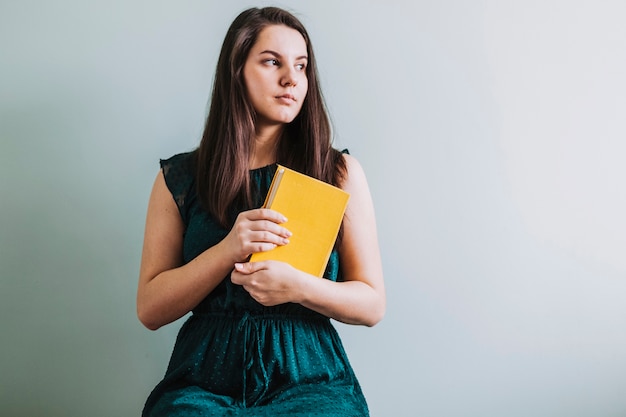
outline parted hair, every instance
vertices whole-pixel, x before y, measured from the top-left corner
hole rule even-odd
[[[293,169],[334,185],[340,185],[346,173],[345,161],[340,152],[332,147],[330,122],[320,87],[315,57],[308,33],[300,21],[290,13],[277,7],[250,8],[237,16],[227,31],[218,60],[208,114],[200,145],[195,152],[196,182],[198,198],[203,207],[224,227],[230,226],[234,220],[230,214],[234,211],[252,207],[254,196],[249,174],[249,163],[254,145],[256,114],[247,94],[243,75],[245,62],[260,32],[269,25],[283,25],[296,30],[303,36],[307,47],[308,61],[305,72],[308,79],[308,91],[300,112],[293,121],[285,126],[278,144],[276,162]]]

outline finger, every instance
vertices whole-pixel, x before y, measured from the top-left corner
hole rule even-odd
[[[243,274],[248,275],[259,271],[263,269],[264,267],[264,263],[262,262],[249,262],[245,263],[236,263],[235,266],[235,270],[240,273]]]
[[[244,275],[241,274],[236,272],[237,271],[233,271],[231,274],[231,282],[234,284],[239,285],[243,285],[245,281],[243,278],[244,278]]]
[[[257,209],[251,210],[247,212],[247,218],[251,220],[268,220],[274,223],[278,223],[278,224],[287,222],[287,218],[282,214],[272,209],[261,208]]]
[[[277,247],[278,245],[272,243],[262,242],[253,242],[249,244],[245,247],[249,250],[249,255],[253,254],[254,253],[266,252],[271,250]]]
[[[289,238],[281,236],[268,231],[254,231],[249,233],[249,237],[250,243],[255,244],[269,244],[277,246],[278,245],[285,245],[289,243]]]
[[[231,282],[234,284],[239,285],[243,287],[245,287],[249,285],[252,278],[251,278],[249,274],[244,273],[240,272],[235,268],[236,269],[231,272]]]
[[[290,237],[293,234],[285,227],[277,224],[267,220],[257,220],[259,221],[254,221],[249,224],[250,230],[255,231],[267,231],[286,238]]]

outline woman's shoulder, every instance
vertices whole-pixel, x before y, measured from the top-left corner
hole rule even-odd
[[[343,164],[344,164],[347,176],[349,175],[351,170],[362,170],[361,166],[356,158],[350,154],[349,150],[346,148],[338,152],[342,155],[339,156],[343,159]]]
[[[173,169],[182,170],[188,171],[193,170],[194,166],[195,156],[195,151],[189,151],[191,152],[178,153],[169,157],[165,159],[160,159],[160,163],[161,167],[164,171]]]
[[[344,149],[341,156],[343,158],[345,166],[345,174],[342,188],[348,191],[365,187],[367,188],[367,182],[364,170],[358,160]]]
[[[194,193],[195,175],[195,151],[176,154],[166,159],[161,159],[160,163],[164,180],[167,187],[174,198],[184,218],[184,214],[183,209],[190,200],[190,196]]]

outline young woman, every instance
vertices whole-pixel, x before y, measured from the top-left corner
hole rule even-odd
[[[294,16],[279,8],[247,9],[234,20],[224,40],[216,72],[212,98],[205,130],[198,150],[163,160],[149,201],[137,299],[138,317],[145,326],[154,330],[193,312],[179,333],[165,377],[152,392],[145,405],[143,416],[279,415],[368,416],[367,405],[330,318],[347,323],[373,326],[382,319],[385,308],[385,296],[373,207],[364,173],[355,159],[332,148],[330,127],[320,90],[312,46],[305,28]],[[286,220],[281,213],[260,208],[278,163],[340,187],[351,194],[341,231],[322,280],[278,261],[246,262],[250,254],[288,244],[291,232],[281,225]]]

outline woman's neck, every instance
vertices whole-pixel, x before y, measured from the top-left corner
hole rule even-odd
[[[254,150],[250,160],[250,169],[258,168],[269,165],[276,162],[276,156],[278,145],[282,132],[282,125],[274,128],[266,128],[261,131],[257,131],[255,137]]]

